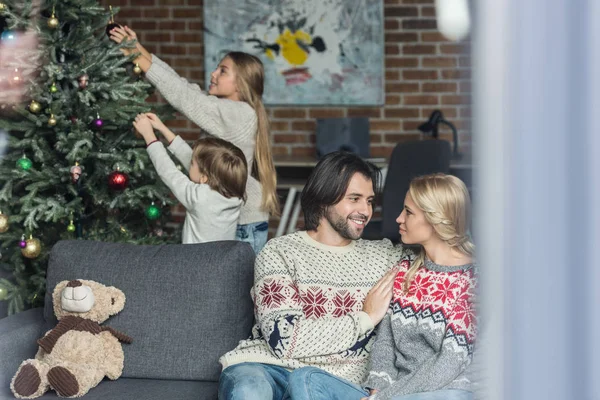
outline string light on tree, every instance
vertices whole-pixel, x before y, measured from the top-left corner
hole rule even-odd
[[[9,221],[8,216],[4,214],[0,211],[0,233],[3,233],[8,231],[9,227]]]
[[[15,32],[11,30],[5,30],[0,36],[0,40],[1,40],[9,44],[12,44],[16,42],[16,40],[17,36]]]
[[[30,234],[30,238],[26,240],[26,244],[24,248],[22,248],[21,252],[24,257],[31,259],[38,257],[41,252],[41,243],[37,238],[33,238]]]
[[[16,162],[17,167],[23,171],[28,171],[32,166],[33,165],[31,160],[29,159],[24,155]]]
[[[52,93],[56,93],[58,90],[57,86],[56,86],[55,82],[53,82],[50,88],[50,92]]]

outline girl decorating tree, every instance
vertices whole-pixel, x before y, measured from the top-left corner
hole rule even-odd
[[[189,83],[155,55],[151,54],[138,42],[134,31],[125,26],[113,28],[110,33],[111,39],[117,43],[127,40],[136,40],[135,48],[122,48],[125,55],[139,53],[134,61],[145,72],[148,79],[171,105],[209,134],[230,142],[240,148],[246,157],[249,175],[246,188],[247,201],[242,207],[236,233],[236,239],[250,243],[257,254],[267,241],[269,215],[279,215],[279,203],[276,191],[276,175],[271,153],[268,117],[262,101],[264,85],[264,69],[261,61],[255,56],[241,52],[230,52],[221,61],[215,71],[211,74],[211,83],[207,94],[198,85]],[[165,136],[172,146],[177,146],[181,138],[174,136]]]

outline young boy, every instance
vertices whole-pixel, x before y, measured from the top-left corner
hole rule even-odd
[[[171,143],[168,148],[189,171],[189,177],[179,171],[167,153],[164,146],[156,137],[152,121],[144,114],[138,114],[133,125],[146,141],[148,154],[159,176],[186,209],[186,216],[183,228],[183,243],[196,243],[221,240],[234,240],[242,203],[245,199],[245,191],[248,172],[245,156],[239,148],[227,141],[211,137],[201,139],[196,142],[193,149],[178,136]]]

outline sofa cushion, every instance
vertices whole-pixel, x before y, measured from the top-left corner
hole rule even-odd
[[[121,289],[127,298],[124,310],[104,323],[133,337],[133,344],[124,344],[125,362],[123,377],[212,381],[218,381],[221,368],[218,357],[235,347],[240,339],[248,338],[253,320],[253,305],[249,294],[253,281],[254,252],[247,243],[228,241],[180,245],[140,245],[72,240],[58,242],[51,251],[48,269],[46,299],[44,314],[46,328],[50,329],[57,323],[52,310],[51,293],[57,283],[63,280],[82,279],[94,280]]]

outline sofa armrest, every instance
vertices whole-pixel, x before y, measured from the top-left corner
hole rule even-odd
[[[0,319],[0,387],[4,388],[8,387],[12,378],[22,361],[35,356],[38,348],[37,341],[40,337],[43,324],[43,308],[35,308]]]

